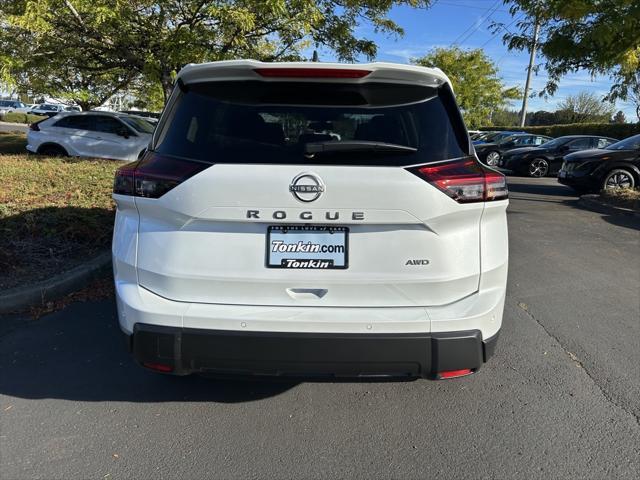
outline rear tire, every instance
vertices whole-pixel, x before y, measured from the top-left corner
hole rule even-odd
[[[602,190],[610,190],[627,188],[632,189],[635,187],[636,182],[633,174],[629,171],[625,169],[615,169],[609,172],[608,172],[604,179],[602,186]]]
[[[64,157],[68,156],[66,150],[58,145],[44,145],[38,149],[38,153],[42,155],[56,157]]]
[[[549,170],[549,164],[547,160],[543,158],[534,158],[529,162],[527,172],[527,176],[534,178],[540,178],[544,177],[548,174]]]

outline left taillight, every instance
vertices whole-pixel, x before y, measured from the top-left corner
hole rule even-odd
[[[193,176],[212,165],[207,163],[164,156],[149,151],[138,161],[122,166],[116,171],[114,180],[113,193],[116,194],[150,198],[158,198]]]
[[[38,124],[40,122],[34,122],[36,123],[32,123],[29,125],[29,129],[33,131],[40,131],[40,128]]]
[[[508,190],[505,176],[479,163],[472,157],[468,157],[410,169],[411,172],[433,185],[459,203],[469,203],[499,200],[508,198]]]

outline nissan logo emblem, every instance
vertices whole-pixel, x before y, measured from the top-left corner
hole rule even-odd
[[[325,190],[325,186],[319,176],[313,173],[302,173],[293,178],[288,190],[300,201],[305,202],[312,202],[319,198]]]

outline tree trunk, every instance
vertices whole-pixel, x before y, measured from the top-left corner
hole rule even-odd
[[[166,106],[166,104],[173,90],[174,84],[171,74],[171,70],[165,69],[161,72],[160,79],[162,86],[164,97],[164,102]]]
[[[96,107],[100,106],[101,105],[96,105],[95,102],[82,101],[77,99],[74,99],[75,103],[83,110],[81,111],[88,111]]]

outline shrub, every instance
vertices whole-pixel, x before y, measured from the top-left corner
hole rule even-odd
[[[30,124],[41,120],[47,117],[23,113],[15,112],[11,112],[3,115],[2,117],[2,121],[13,123],[21,123]]]
[[[553,137],[558,137],[568,135],[600,135],[615,138],[620,140],[640,133],[640,124],[622,124],[600,123],[579,123],[573,124],[519,127],[517,126],[504,126],[482,127],[479,130],[493,130],[497,131],[502,130],[523,131],[529,133],[545,135]]]

